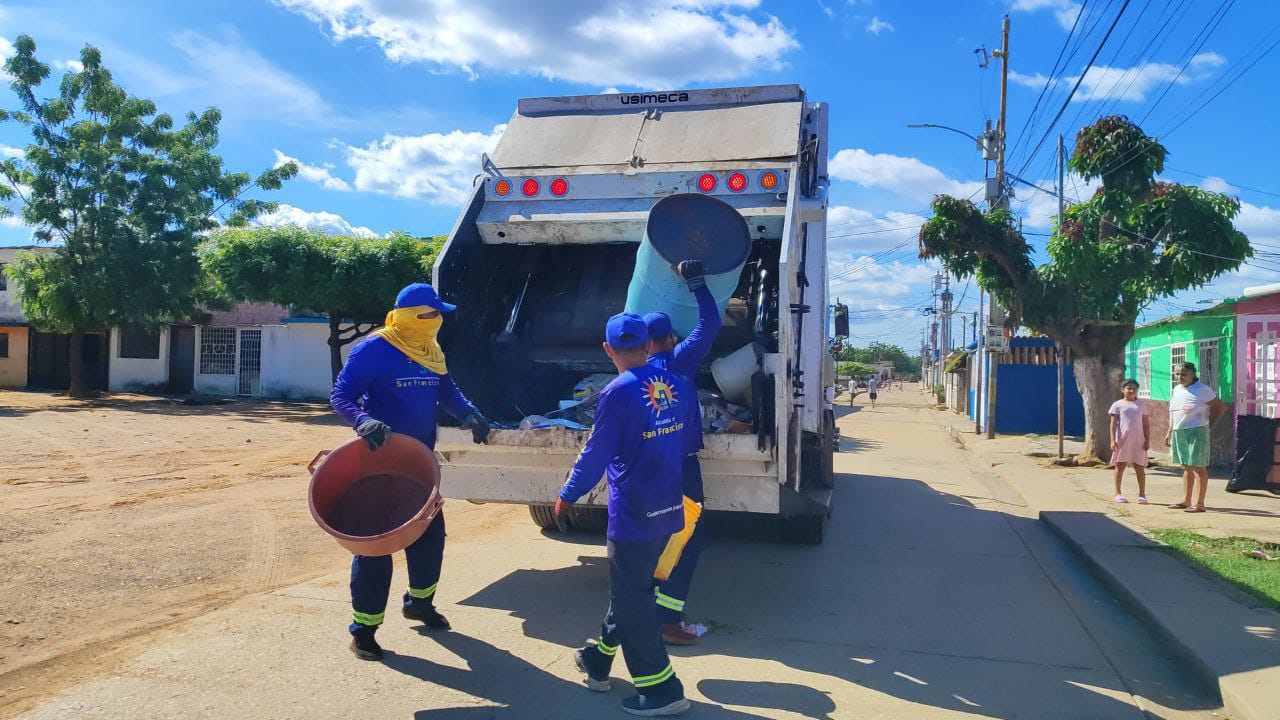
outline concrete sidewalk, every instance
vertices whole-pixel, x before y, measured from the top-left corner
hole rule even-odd
[[[1225,478],[1212,478],[1206,513],[1188,514],[1166,507],[1181,500],[1182,480],[1176,468],[1157,468],[1148,472],[1148,505],[1114,503],[1111,469],[1049,467],[1045,455],[1056,455],[1056,439],[1006,435],[992,440],[973,434],[972,425],[950,412],[936,412],[937,421],[949,428],[954,440],[971,451],[981,464],[1010,487],[1045,523],[1069,544],[1138,616],[1156,630],[1208,681],[1217,685],[1227,709],[1242,720],[1280,719],[1280,614],[1221,579],[1170,554],[1146,532],[1158,528],[1183,528],[1211,536],[1244,536],[1280,543],[1280,498],[1267,493],[1231,494],[1224,492]],[[1136,479],[1126,477],[1126,490],[1131,499],[1136,498]]]

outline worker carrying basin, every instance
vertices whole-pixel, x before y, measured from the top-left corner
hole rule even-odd
[[[741,273],[751,249],[751,239],[746,221],[738,211],[723,201],[707,195],[686,193],[668,196],[655,203],[649,213],[644,237],[639,246],[625,306],[627,311],[642,314],[652,311],[663,311],[670,317],[675,334],[687,337],[698,321],[698,310],[695,298],[674,268],[682,260],[697,260],[703,263],[707,287],[715,298],[719,312],[723,316],[730,298],[738,286]]]

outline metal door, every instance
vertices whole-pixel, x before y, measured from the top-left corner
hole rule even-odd
[[[195,340],[195,328],[190,326],[171,326],[170,331],[169,370],[169,392],[175,394],[189,394],[193,392],[194,388]]]
[[[238,386],[238,394],[244,396],[255,396],[261,394],[261,355],[262,331],[258,329],[240,329],[239,341]]]
[[[1237,324],[1238,351],[1241,357],[1236,392],[1238,414],[1263,416],[1277,418],[1277,399],[1280,394],[1280,353],[1277,340],[1280,336],[1280,315],[1244,315],[1238,317]]]

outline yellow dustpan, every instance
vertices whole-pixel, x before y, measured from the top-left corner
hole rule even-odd
[[[655,578],[661,581],[667,580],[678,561],[693,532],[702,512],[702,506],[685,495],[683,499],[684,528],[671,536],[660,558],[654,574]]]

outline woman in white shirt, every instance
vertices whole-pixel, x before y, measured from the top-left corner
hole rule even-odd
[[[1188,362],[1180,365],[1177,372],[1178,385],[1173,388],[1169,402],[1170,422],[1165,441],[1171,447],[1173,463],[1184,467],[1184,500],[1169,507],[1193,513],[1203,512],[1208,483],[1207,467],[1210,459],[1210,426],[1225,413],[1225,405],[1217,396],[1215,391],[1198,381],[1195,365]],[[1192,503],[1192,493],[1198,480],[1196,503]]]

